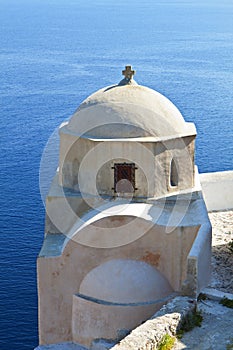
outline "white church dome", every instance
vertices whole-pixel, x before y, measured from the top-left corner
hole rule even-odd
[[[68,132],[76,135],[93,138],[110,139],[121,138],[158,137],[163,137],[177,135],[186,133],[189,129],[189,123],[186,123],[180,112],[172,102],[160,93],[151,89],[137,84],[132,78],[132,73],[129,79],[127,75],[118,85],[102,88],[83,101],[66,126]],[[131,70],[131,66],[127,67]]]

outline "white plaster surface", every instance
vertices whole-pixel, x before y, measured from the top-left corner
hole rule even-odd
[[[77,242],[90,246],[107,247],[114,247],[120,245],[127,244],[143,236],[146,232],[141,226],[140,222],[142,218],[147,222],[149,226],[147,230],[155,225],[166,226],[166,233],[171,233],[176,227],[187,226],[194,226],[208,221],[208,217],[204,207],[204,204],[201,198],[191,202],[191,192],[184,201],[182,196],[169,204],[163,201],[152,204],[146,203],[131,203],[126,200],[120,199],[105,203],[94,210],[90,211],[74,224],[67,235],[71,240],[71,238]],[[98,228],[96,223],[110,217],[131,217],[133,220],[119,230],[118,226],[112,227],[110,231],[108,226]],[[87,235],[84,229],[95,225],[95,229]],[[127,232],[124,231],[126,228]]]
[[[83,300],[82,305],[77,301],[77,309],[72,304],[72,295],[77,294],[80,288],[80,285],[87,274],[97,266],[107,261],[114,259],[125,259],[129,257],[133,260],[138,260],[143,261],[155,267],[165,276],[174,290],[180,290],[182,281],[186,278],[186,266],[187,256],[198,231],[200,225],[195,225],[192,227],[178,227],[171,234],[166,234],[165,227],[155,225],[145,235],[129,244],[114,248],[108,249],[88,247],[79,244],[73,240],[68,241],[60,256],[47,256],[45,251],[49,251],[49,247],[43,249],[44,254],[38,260],[38,279],[40,320],[40,342],[41,344],[69,341],[73,340],[78,341],[78,338],[74,339],[70,328],[71,324],[72,310],[80,310],[80,305],[83,306],[83,312],[84,318],[81,322],[85,325],[88,318],[88,323],[94,327],[97,319],[101,315],[101,321],[110,326],[106,329],[112,332],[112,321],[116,322],[121,327],[123,319],[131,323],[125,323],[130,329],[151,315],[151,305],[142,305],[142,310],[137,309],[133,318],[133,308],[130,306],[117,306],[118,314],[113,310],[115,306],[111,307],[94,303],[87,300]],[[148,225],[145,220],[138,218],[145,233],[148,229]],[[106,223],[110,225],[119,225],[115,217],[112,222],[108,217]],[[81,314],[77,311],[74,318],[76,326],[78,325]],[[124,217],[120,216],[121,224],[126,224]],[[86,304],[89,304],[91,311],[87,313]],[[45,240],[50,246],[48,236]],[[101,333],[97,332],[98,337],[101,337]],[[51,324],[53,324],[53,330],[51,333]],[[79,330],[79,325],[74,327]],[[91,317],[87,315],[95,315],[95,317]],[[91,226],[85,229],[90,230]],[[110,322],[105,322],[107,318]]]
[[[94,340],[101,339],[115,340],[116,341],[120,339],[132,329],[133,329],[152,316],[156,311],[160,309],[164,302],[142,305],[142,304],[131,306],[123,305],[103,304],[85,299],[76,295],[73,297],[72,320],[72,331],[73,341],[77,342],[89,347]]]
[[[67,127],[67,129],[79,135],[87,135],[88,137],[113,138],[136,137],[173,135],[189,130],[189,126],[194,124],[185,122],[181,114],[174,104],[164,96],[157,92],[144,86],[134,85],[117,86],[117,85],[101,89],[87,98],[80,106],[71,119]]]
[[[59,181],[59,184],[65,187],[76,189],[78,188],[82,193],[91,195],[106,194],[113,196],[114,174],[112,167],[116,162],[132,162],[136,164],[135,180],[137,189],[134,196],[153,197],[160,197],[177,190],[186,190],[194,187],[194,145],[195,135],[188,134],[184,138],[176,134],[173,138],[169,140],[145,142],[139,139],[132,142],[130,138],[121,142],[114,139],[110,141],[100,140],[95,141],[85,138],[71,136],[62,129],[60,133]],[[179,182],[177,187],[170,186],[170,166],[172,157],[177,159],[177,164],[179,175]]]
[[[196,280],[194,284],[195,286],[194,292],[194,296],[196,296],[200,293],[201,289],[208,285],[210,281],[211,275],[211,248],[210,250],[211,245],[212,231],[210,222],[207,222],[202,225],[199,230],[193,245],[189,253],[187,260],[189,266],[192,272],[192,277],[190,278],[195,278]],[[188,273],[189,275],[189,270]]]
[[[144,262],[126,259],[114,259],[100,265],[89,272],[83,280],[80,286],[79,293],[98,299],[111,302],[120,303],[137,303],[154,301],[159,298],[162,298],[171,293],[172,293],[172,289],[165,277],[156,269],[150,265]]]
[[[224,171],[222,172],[216,172],[206,173],[200,174],[200,179],[204,198],[208,211],[216,211],[229,209],[233,209],[233,171]]]

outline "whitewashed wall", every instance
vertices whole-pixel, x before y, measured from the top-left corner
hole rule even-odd
[[[233,209],[233,171],[224,171],[222,172],[206,173],[200,174],[200,180],[203,192],[204,197],[208,211],[216,211],[229,209]]]

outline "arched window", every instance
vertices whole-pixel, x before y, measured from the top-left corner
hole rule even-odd
[[[174,157],[171,161],[170,170],[170,185],[171,187],[175,187],[178,186],[178,174],[176,160],[175,162]]]

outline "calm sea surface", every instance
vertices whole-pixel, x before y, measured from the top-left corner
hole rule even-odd
[[[0,268],[0,350],[14,350],[32,349],[38,344],[37,323],[36,258],[43,240],[44,209],[39,190],[39,170],[41,155],[48,139],[61,122],[69,117],[84,98],[99,88],[118,82],[125,64],[132,64],[137,71],[135,79],[141,84],[157,90],[172,100],[181,111],[186,120],[195,122],[198,132],[196,147],[196,161],[200,172],[227,170],[232,169],[233,97],[233,1],[204,1],[171,1],[53,0],[0,0],[0,94],[1,164],[0,195],[1,223]]]

